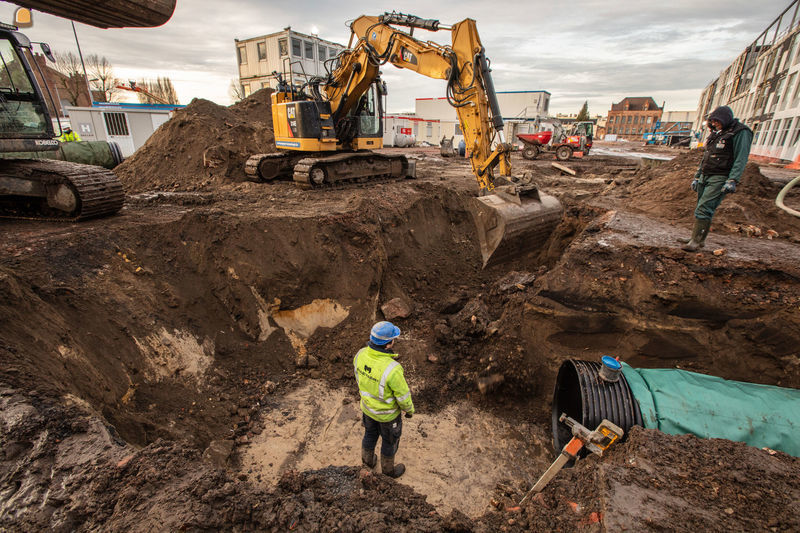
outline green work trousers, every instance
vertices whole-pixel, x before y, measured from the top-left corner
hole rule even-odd
[[[698,198],[696,208],[694,214],[696,219],[711,220],[713,216],[726,194],[721,190],[729,177],[722,175],[712,175],[710,176],[700,175],[697,192]]]

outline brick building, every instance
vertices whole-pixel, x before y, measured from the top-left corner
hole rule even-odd
[[[49,66],[44,56],[40,54],[34,54],[34,59],[39,64],[39,69],[32,65],[32,69],[37,81],[42,89],[48,110],[53,118],[57,117],[66,117],[65,106],[91,107],[93,101],[103,101],[102,92],[93,91],[91,97],[87,87],[85,78],[81,75],[66,76]],[[45,77],[46,88],[42,81],[39,70],[41,70]],[[69,94],[74,94],[76,98],[72,101]],[[49,96],[47,87],[50,91]],[[50,97],[52,95],[52,103]]]
[[[612,105],[606,125],[606,133],[628,140],[641,140],[644,133],[653,130],[654,124],[660,120],[663,110],[651,97],[626,97],[620,102]]]

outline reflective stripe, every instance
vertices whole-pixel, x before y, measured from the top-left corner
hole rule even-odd
[[[410,396],[411,395],[410,390],[406,394],[399,398],[395,398],[396,401],[398,402],[402,402],[408,399]]]
[[[355,357],[354,364],[354,369],[355,377],[357,384],[359,384],[358,367],[358,359],[363,350],[363,349],[358,351]]]
[[[377,401],[381,401],[383,403],[387,403],[385,402],[384,402],[379,398],[373,395],[368,392],[361,390],[360,391],[361,396],[366,397],[373,399]]]
[[[381,401],[386,401],[384,397],[385,395],[385,387],[388,377],[391,372],[395,367],[399,366],[399,363],[395,361],[391,361],[387,366],[381,377],[379,388],[379,396]]]
[[[382,415],[394,414],[399,412],[399,409],[383,410],[373,410],[362,401],[361,403],[362,407],[371,413],[379,416]]]

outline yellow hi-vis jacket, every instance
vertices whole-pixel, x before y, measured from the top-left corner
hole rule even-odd
[[[354,358],[355,377],[358,384],[361,398],[361,408],[366,415],[379,422],[388,422],[394,420],[401,410],[410,413],[414,413],[414,408],[409,388],[405,379],[402,366],[394,359],[398,354],[378,351],[368,346],[361,349]]]
[[[58,137],[58,140],[62,142],[81,142],[82,140],[78,134],[74,130],[69,133],[65,133],[67,132],[62,133],[62,135]]]

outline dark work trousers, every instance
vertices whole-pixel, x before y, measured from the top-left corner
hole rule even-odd
[[[362,448],[369,450],[375,450],[379,435],[382,439],[381,448],[381,456],[393,457],[397,452],[402,431],[402,417],[400,413],[394,420],[387,422],[379,422],[362,413],[362,423],[365,429],[365,433],[362,442]]]

